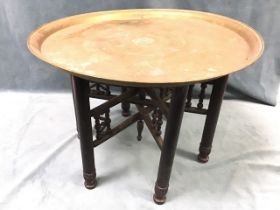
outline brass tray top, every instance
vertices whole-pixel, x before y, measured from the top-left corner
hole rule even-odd
[[[40,59],[67,72],[93,81],[121,85],[146,86],[174,86],[209,80],[233,73],[246,67],[256,61],[262,53],[264,46],[262,38],[255,30],[243,23],[230,18],[215,14],[197,11],[169,9],[134,9],[132,10],[120,10],[96,12],[73,16],[57,20],[42,26],[31,34],[28,40],[28,46],[31,52]]]

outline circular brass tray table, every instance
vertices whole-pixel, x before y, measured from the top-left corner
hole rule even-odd
[[[155,187],[154,201],[159,204],[165,203],[174,156],[184,111],[193,113],[206,114],[206,120],[200,145],[198,158],[199,162],[207,162],[210,152],[228,75],[245,68],[257,60],[263,52],[263,42],[261,36],[253,29],[245,24],[230,18],[214,14],[196,11],[169,9],[134,9],[132,10],[122,10],[95,12],[65,18],[54,21],[42,26],[31,34],[28,40],[28,46],[31,52],[40,59],[70,74],[73,94],[78,134],[80,141],[83,166],[83,173],[86,188],[91,189],[96,186],[96,175],[93,148],[106,141],[133,123],[137,122],[138,135],[136,139],[141,140],[141,134],[145,123],[161,150],[161,155]],[[110,108],[121,103],[124,114],[128,118],[111,129]],[[197,107],[192,107],[193,88],[196,83],[202,84]],[[207,85],[213,86],[208,109],[203,108],[203,99]],[[106,100],[103,104],[93,108],[90,107],[89,98],[98,98]],[[164,138],[161,137],[161,129],[163,122],[163,116],[167,118]],[[112,94],[110,88],[114,86],[122,88],[121,94]],[[129,108],[131,104],[135,104],[138,110],[136,114],[131,114]],[[93,141],[92,117],[94,121],[95,139]]]

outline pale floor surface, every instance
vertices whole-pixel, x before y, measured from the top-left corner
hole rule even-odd
[[[0,114],[1,118],[0,123],[1,142],[0,147],[0,210],[67,209],[80,210],[95,209],[135,209],[179,209],[213,209],[280,210],[280,107],[272,107],[253,103],[234,100],[226,100],[223,105],[213,147],[213,151],[209,163],[203,165],[198,163],[194,160],[197,152],[204,120],[203,116],[185,113],[177,152],[174,162],[167,202],[164,206],[158,206],[152,202],[153,189],[156,176],[160,153],[147,128],[145,128],[142,142],[136,142],[136,125],[133,125],[107,142],[95,149],[98,184],[96,189],[90,191],[83,188],[82,170],[79,144],[76,134],[75,121],[71,94],[38,94],[1,92]],[[116,106],[111,112],[113,121],[124,119],[120,115],[120,107]]]

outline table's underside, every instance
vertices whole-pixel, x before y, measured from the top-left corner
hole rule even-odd
[[[136,122],[138,132],[137,139],[141,141],[143,128],[145,123],[161,151],[161,155],[155,187],[154,201],[158,204],[162,204],[165,202],[168,189],[172,166],[175,153],[184,112],[189,112],[203,114],[207,115],[201,141],[199,148],[198,161],[203,163],[207,162],[211,151],[212,143],[218,118],[224,92],[226,86],[227,76],[205,83],[201,83],[197,106],[192,103],[194,85],[171,88],[154,88],[148,87],[144,88],[134,87],[122,87],[122,93],[116,95],[112,94],[108,85],[97,83],[93,83],[78,77],[72,76],[71,78],[78,134],[80,139],[81,150],[83,166],[83,174],[85,181],[85,187],[92,190],[97,185],[94,155],[94,148],[112,137],[129,126]],[[120,123],[118,120],[117,125],[111,124],[110,110],[113,106],[122,103],[123,115],[128,117]],[[203,101],[207,84],[213,85],[208,108],[204,108]],[[96,107],[90,107],[89,98],[105,99],[107,101]],[[139,112],[129,115],[129,104],[135,104]],[[164,135],[164,139],[161,135],[164,116],[166,119],[166,125]],[[92,118],[93,118],[95,133],[95,139],[93,139]]]
[[[172,89],[166,88],[123,88],[122,93],[118,94],[111,93],[113,86],[96,83],[91,83],[90,88],[90,97],[100,99],[106,100],[105,102],[91,110],[91,116],[93,117],[95,125],[95,139],[93,145],[95,147],[109,139],[132,124],[137,122],[138,134],[138,140],[141,140],[141,134],[143,127],[143,120],[156,142],[160,149],[163,143],[163,139],[161,136],[161,129],[163,122],[163,118],[167,118],[169,110],[171,94],[172,94]],[[190,85],[189,87],[185,109],[185,112],[207,115],[207,109],[203,103],[207,86],[212,86],[213,82],[199,84],[200,90],[194,91],[194,85]],[[111,128],[110,109],[114,106],[120,104],[122,102],[123,111],[127,110],[127,119]],[[129,111],[129,107],[124,107],[129,105],[127,104],[135,104],[138,112],[130,116]],[[194,99],[198,103],[194,105]]]

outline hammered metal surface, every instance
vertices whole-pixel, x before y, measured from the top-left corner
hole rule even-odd
[[[40,28],[31,35],[28,44],[31,51],[41,59],[71,73],[85,77],[95,81],[105,81],[115,84],[127,85],[131,84],[140,86],[175,85],[207,80],[219,77],[240,70],[254,62],[261,55],[263,48],[263,40],[253,29],[238,21],[225,17],[213,14],[186,10],[120,10],[86,14],[67,18],[52,22]]]

